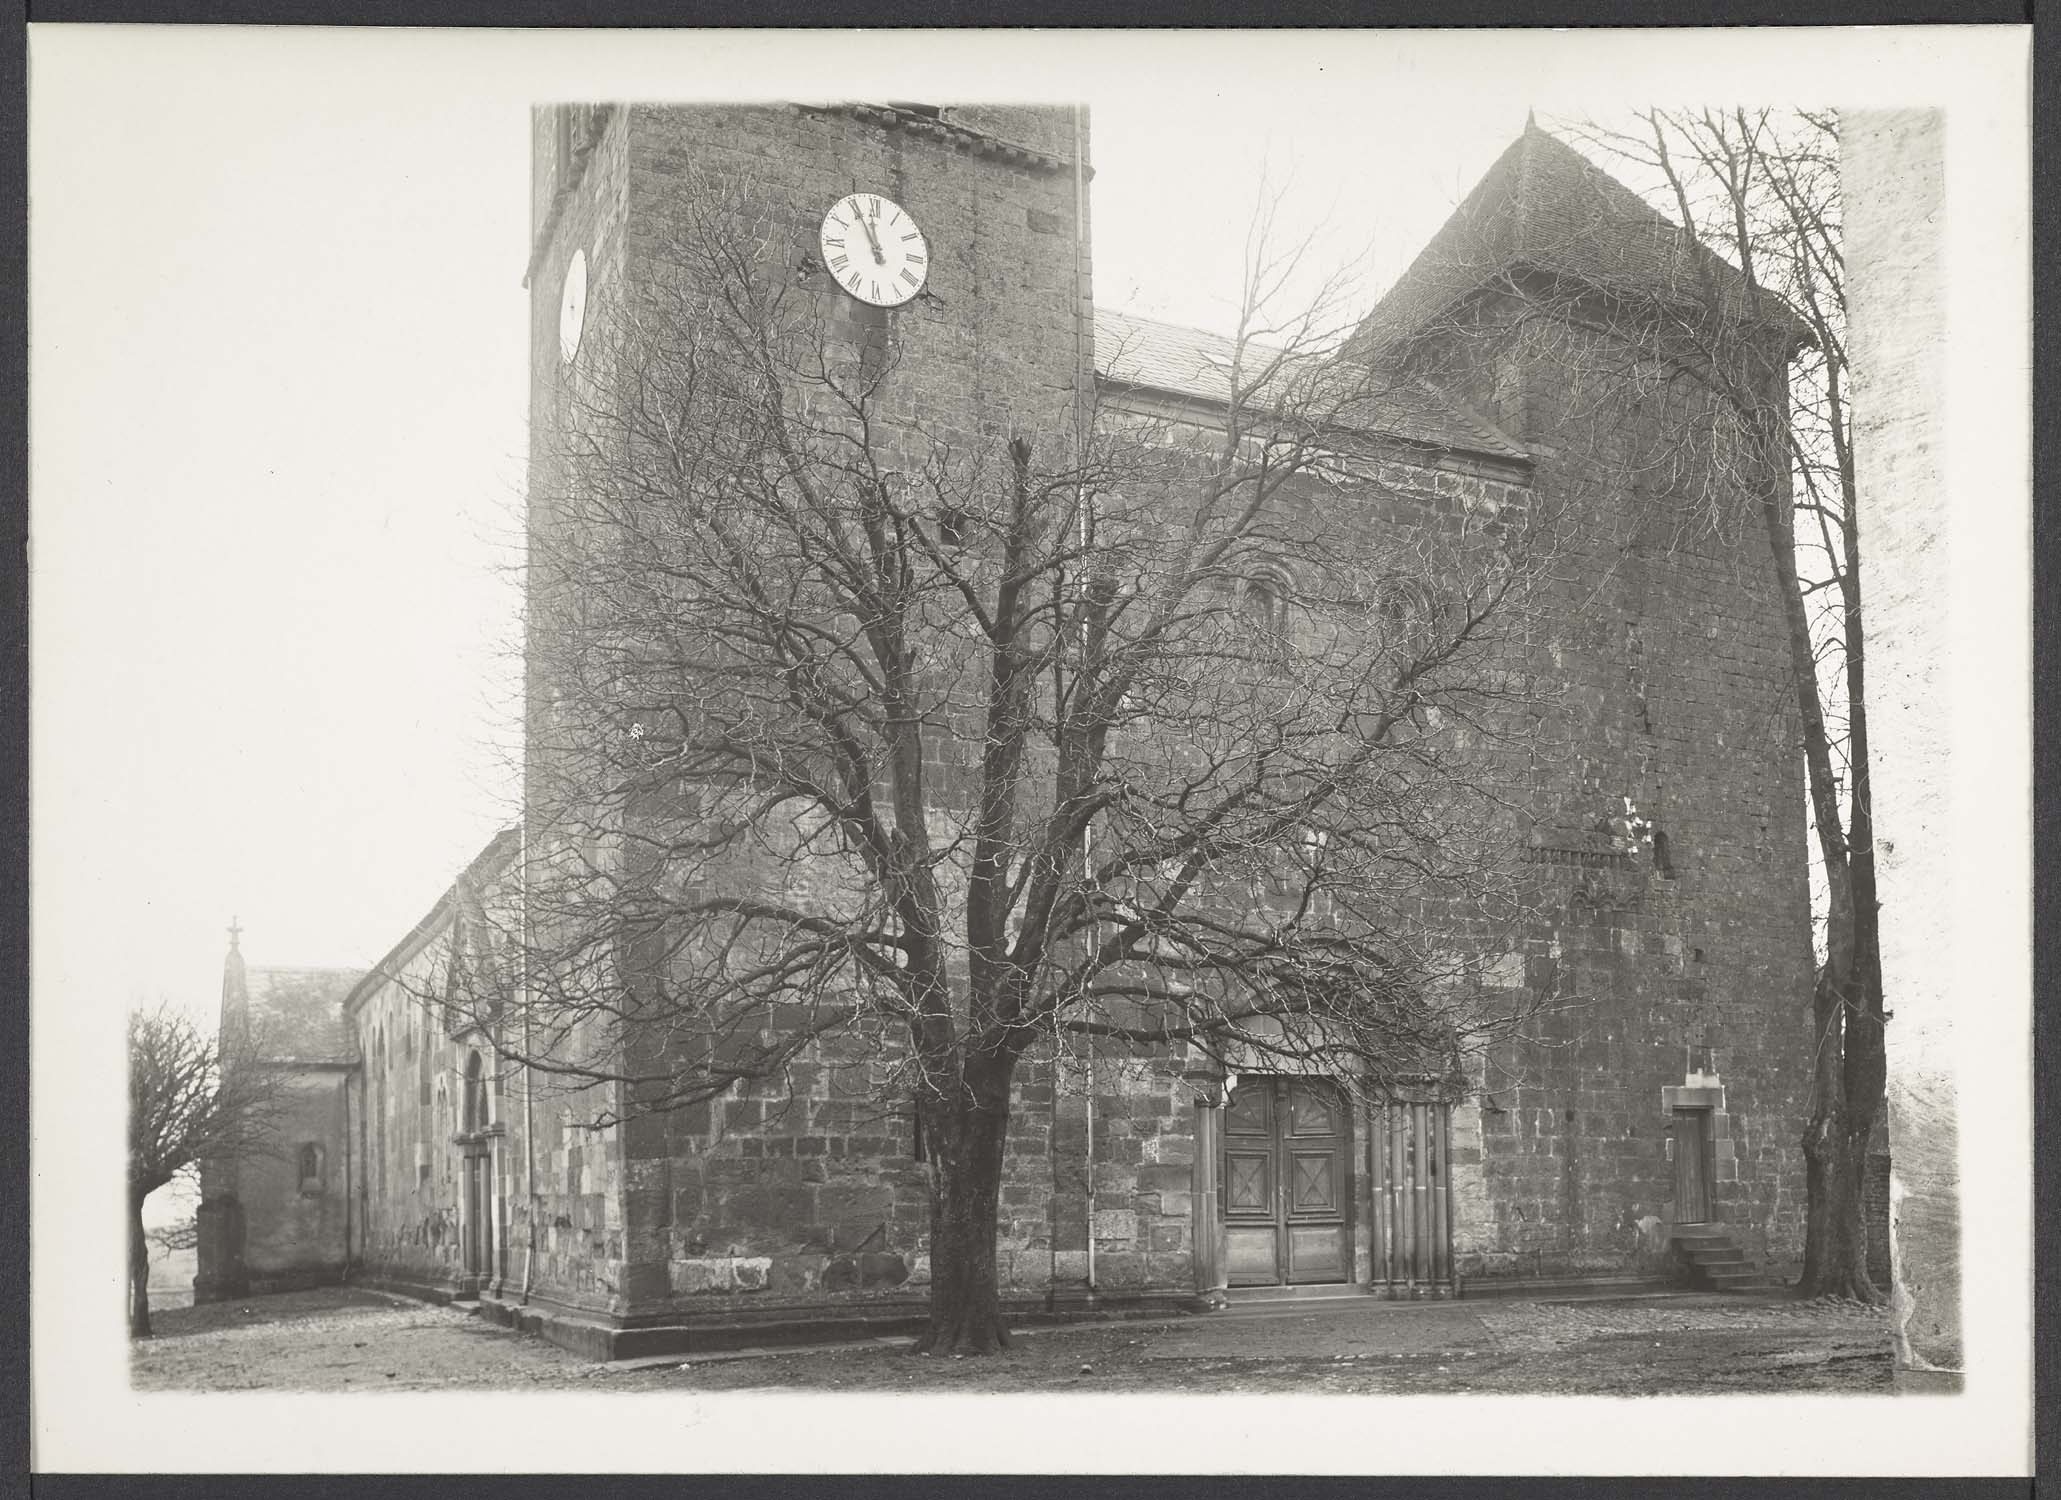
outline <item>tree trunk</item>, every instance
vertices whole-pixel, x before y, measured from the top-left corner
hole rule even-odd
[[[920,1102],[926,1145],[932,1158],[930,1325],[912,1349],[918,1354],[985,1355],[1009,1346],[1010,1336],[1000,1316],[996,1248],[1000,1179],[1005,1147],[1013,1057],[976,1058],[969,1061],[954,1097],[929,1099]]]
[[[1862,1184],[1868,1139],[1883,1091],[1883,1037],[1878,925],[1864,758],[1855,786],[1857,843],[1844,830],[1816,669],[1815,650],[1795,560],[1793,516],[1783,493],[1771,489],[1760,506],[1790,647],[1805,752],[1807,787],[1827,885],[1827,960],[1813,988],[1814,1043],[1810,1120],[1803,1135],[1807,1196],[1804,1270],[1797,1289],[1799,1296],[1837,1296],[1880,1301],[1866,1271]],[[1855,722],[1860,752],[1865,755],[1865,718]],[[1766,452],[1781,451],[1770,438]]]
[[[1856,1046],[1866,1047],[1865,1033],[1871,1028],[1879,1039],[1880,1026],[1859,1015],[1850,996],[1854,987],[1830,963],[1818,979],[1814,999],[1817,1045],[1812,1114],[1803,1137],[1807,1196],[1804,1269],[1796,1290],[1800,1297],[1841,1297],[1873,1303],[1882,1300],[1868,1273],[1863,1187],[1867,1147],[1875,1111],[1865,1098],[1857,1099],[1851,1090]]]
[[[129,1258],[130,1285],[129,1306],[129,1330],[131,1337],[149,1337],[151,1333],[148,1287],[148,1247],[143,1221],[143,1199],[132,1194],[130,1203]]]
[[[1796,1292],[1802,1297],[1840,1297],[1872,1303],[1882,1300],[1868,1273],[1862,1190],[1867,1138],[1861,1135],[1857,1148],[1854,1135],[1838,1119],[1814,1119],[1805,1136],[1808,1197],[1805,1270]]]

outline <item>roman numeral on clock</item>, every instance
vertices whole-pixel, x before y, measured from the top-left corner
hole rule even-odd
[[[841,272],[845,270],[848,264],[847,256],[838,255],[831,258],[829,262],[830,268],[835,272]]]

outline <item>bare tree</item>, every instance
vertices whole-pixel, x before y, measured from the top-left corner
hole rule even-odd
[[[161,1252],[172,1253],[196,1249],[199,1243],[198,1224],[197,1219],[187,1218],[148,1231],[147,1240]]]
[[[802,1066],[862,1066],[883,1107],[913,1108],[931,1171],[931,1351],[988,1352],[1004,1344],[995,1255],[998,1193],[1016,1064],[1035,1049],[1117,1044],[1142,1057],[1309,1060],[1366,1088],[1461,1076],[1470,1053],[1521,1025],[1526,1006],[1482,987],[1472,960],[1530,909],[1517,855],[1524,824],[1497,766],[1539,709],[1528,673],[1530,585],[1550,553],[1548,517],[1527,506],[1403,496],[1383,430],[1393,379],[1336,353],[1350,327],[1334,286],[1290,318],[1269,313],[1292,262],[1252,239],[1244,315],[1220,362],[1223,403],[1202,417],[1101,402],[1082,379],[1070,407],[1017,413],[1013,431],[962,434],[909,409],[893,334],[795,265],[796,247],[742,183],[710,179],[681,194],[677,220],[644,246],[650,269],[590,326],[589,382],[571,384],[532,492],[528,869],[521,927],[504,935],[496,972],[467,969],[478,1019],[505,1056],[570,1086],[609,1083],[623,1111],[679,1109],[735,1090],[777,1093]]]
[[[143,1224],[143,1206],[150,1194],[197,1169],[202,1160],[227,1160],[273,1153],[272,1127],[285,1094],[285,1075],[266,1064],[256,1038],[248,1027],[230,1027],[212,1036],[171,1001],[132,1011],[128,1025],[129,1090],[128,1201],[130,1232],[130,1335],[143,1338],[151,1333],[148,1291],[149,1238]]]
[[[1868,1144],[1885,1092],[1884,1014],[1870,783],[1860,548],[1857,534],[1839,206],[1837,119],[1830,111],[1653,109],[1620,126],[1580,125],[1574,132],[1642,175],[1648,188],[1674,210],[1690,251],[1675,298],[1611,288],[1636,303],[1640,346],[1674,371],[1691,371],[1717,405],[1678,438],[1720,455],[1711,484],[1681,498],[1684,524],[1719,527],[1744,514],[1763,536],[1787,634],[1821,888],[1822,949],[1815,985],[1810,1117],[1804,1138],[1808,1194],[1802,1294],[1880,1300],[1868,1272],[1862,1187]],[[1647,452],[1646,462],[1665,464],[1669,454]]]

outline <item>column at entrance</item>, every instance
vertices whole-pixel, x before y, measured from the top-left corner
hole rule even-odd
[[[478,1290],[491,1274],[491,1247],[493,1238],[491,1173],[492,1163],[491,1147],[484,1138],[475,1138],[466,1142],[463,1149],[462,1245],[465,1288],[468,1292]]]
[[[1220,1201],[1219,1156],[1221,1145],[1221,1083],[1216,1097],[1206,1096],[1196,1102],[1192,1203],[1192,1236],[1195,1289],[1206,1300],[1222,1299],[1226,1286],[1222,1254],[1222,1214]]]
[[[1388,1099],[1372,1105],[1368,1163],[1375,1220],[1372,1279],[1374,1293],[1393,1298],[1446,1297],[1456,1292],[1455,1262],[1452,1251],[1453,1197],[1449,1107],[1441,1101]]]

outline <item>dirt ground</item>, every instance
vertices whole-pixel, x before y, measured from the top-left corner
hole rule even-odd
[[[354,1289],[329,1289],[164,1312],[155,1337],[134,1345],[132,1372],[136,1388],[154,1390],[380,1390],[483,1389],[1068,1392],[1196,1391],[1426,1393],[1692,1394],[1811,1391],[1887,1392],[1892,1386],[1887,1321],[1881,1309],[1776,1298],[1687,1294],[1615,1300],[1394,1304],[1365,1299],[1282,1310],[1244,1310],[1151,1323],[1109,1323],[1023,1331],[1007,1354],[987,1359],[911,1358],[904,1339],[802,1351],[708,1355],[614,1366],[590,1364],[537,1339],[519,1336],[463,1313]]]
[[[458,1310],[353,1288],[326,1288],[153,1312],[153,1338],[132,1342],[131,1383],[139,1390],[280,1390],[303,1391],[489,1389],[580,1386],[595,1367],[539,1339],[522,1337]]]

